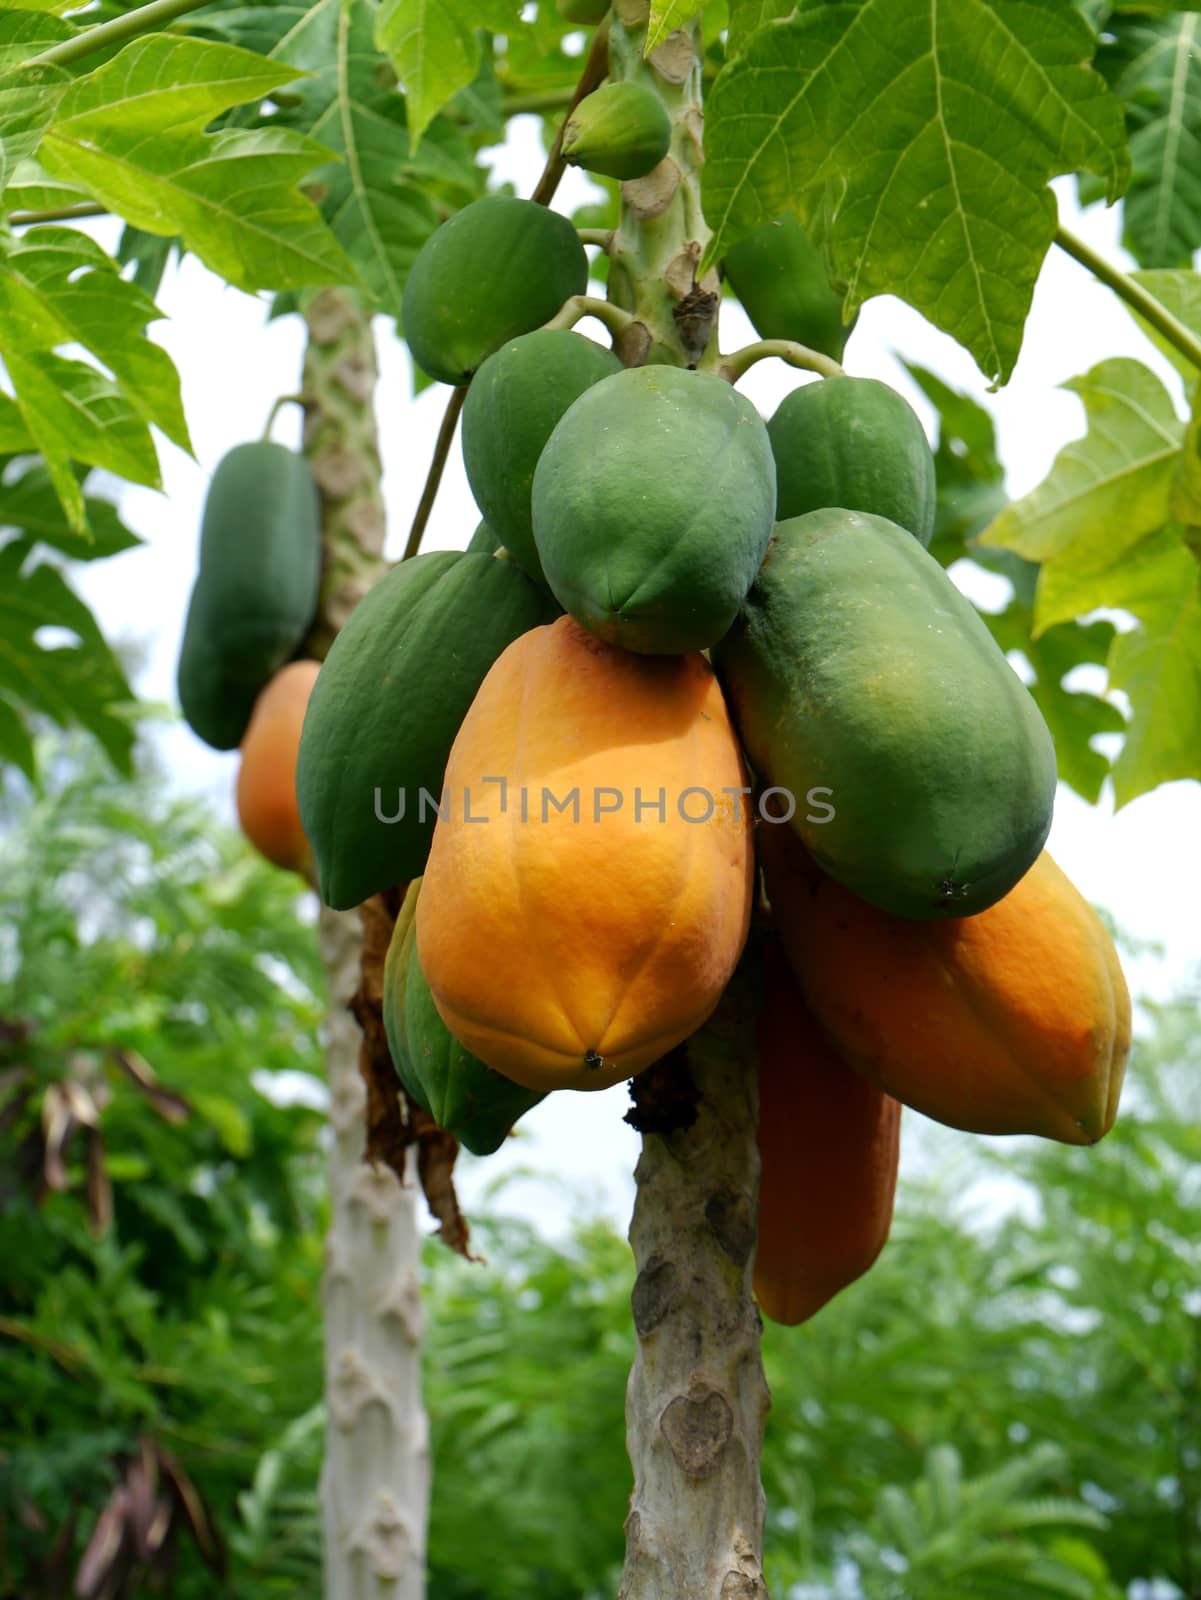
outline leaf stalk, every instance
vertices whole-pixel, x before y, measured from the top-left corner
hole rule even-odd
[[[151,0],[147,4],[102,23],[88,27],[73,37],[55,44],[29,61],[25,65],[52,65],[65,66],[96,52],[145,33],[154,31],[180,16],[209,4],[211,0]]]
[[[1055,234],[1055,243],[1115,293],[1201,372],[1201,341],[1158,300],[1128,274],[1110,263],[1085,242],[1060,225]]]

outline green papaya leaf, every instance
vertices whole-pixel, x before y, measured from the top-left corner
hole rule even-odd
[[[1124,105],[1134,173],[1124,201],[1124,242],[1139,262],[1149,268],[1188,267],[1201,243],[1201,16],[1176,10],[1157,16],[1112,17],[1106,25],[1096,62]]]
[[[436,114],[475,79],[482,58],[476,28],[501,29],[517,26],[522,9],[517,0],[404,0],[383,0],[375,25],[375,45],[392,63],[408,98],[410,134],[416,146]]]
[[[72,590],[59,570],[48,562],[31,562],[29,541],[17,538],[0,547],[0,637],[5,643],[0,655],[0,756],[15,762],[31,778],[35,769],[28,719],[31,714],[49,718],[63,727],[82,726],[96,737],[117,769],[127,776],[132,770],[133,730],[127,712],[134,698],[122,668],[103,637],[89,609]],[[42,635],[44,629],[54,630],[51,640]]]
[[[297,78],[295,70],[228,45],[153,33],[131,42],[111,59],[64,90],[37,152],[50,175],[78,185],[134,226],[158,236],[181,236],[186,246],[229,282],[248,291],[356,281],[356,273],[314,206],[297,187],[331,152],[286,127],[204,131],[219,114],[249,102],[255,103]]]
[[[1105,361],[1062,386],[1078,394],[1086,407],[1087,433],[1058,453],[1047,478],[1026,496],[1007,507],[981,536],[981,545],[1006,548],[1034,561],[1065,560],[1078,570],[1107,566],[1167,520],[1184,431],[1170,397],[1160,380],[1140,363],[1125,357]]]
[[[159,314],[152,300],[139,288],[121,277],[117,265],[92,239],[73,228],[43,227],[0,241],[0,351],[13,391],[16,410],[0,409],[0,444],[12,449],[38,448],[74,531],[82,534],[88,522],[73,462],[105,467],[137,483],[159,485],[158,458],[149,431],[154,424],[183,449],[191,448],[182,409],[178,374],[166,352],[145,337],[144,328]],[[63,346],[80,348],[95,360],[96,366],[58,354]],[[18,420],[25,433],[25,445],[17,442]]]
[[[644,54],[649,56],[672,32],[689,26],[704,8],[705,0],[652,0]]]
[[[382,310],[398,317],[405,280],[416,253],[437,224],[441,209],[463,205],[482,191],[484,181],[460,122],[449,116],[435,116],[415,150],[408,127],[405,98],[382,66],[372,38],[379,9],[374,0],[318,0],[272,48],[271,57],[309,74],[292,85],[294,99],[273,118],[320,141],[338,157],[314,171],[312,179],[323,215]]]
[[[730,59],[741,53],[750,37],[760,28],[789,14],[795,9],[795,0],[731,0],[727,44],[727,54]]]
[[[1082,168],[1101,174],[1111,199],[1123,189],[1129,173],[1121,106],[1088,62],[1094,47],[1092,31],[1067,0],[1048,0],[1036,7],[1014,0],[945,0],[922,6],[907,0],[802,0],[793,18],[753,34],[742,54],[719,73],[706,107],[705,213],[714,231],[702,268],[755,228],[791,208],[813,236],[826,232],[835,278],[848,284],[847,313],[875,294],[896,293],[966,347],[992,382],[1003,382],[1013,369],[1035,281],[1058,220],[1049,179]]]
[[[1201,381],[1193,393],[1192,413],[1186,430],[1184,444],[1179,460],[1172,496],[1171,513],[1174,519],[1184,524],[1201,528]]]
[[[1150,294],[1188,330],[1201,340],[1201,274],[1190,270],[1176,269],[1155,269],[1131,273],[1131,278]],[[1142,330],[1181,374],[1186,384],[1191,386],[1198,377],[1198,366],[1137,312],[1132,312]]]
[[[48,472],[43,462],[36,462],[10,481],[0,478],[0,527],[58,550],[74,560],[92,561],[138,546],[141,540],[122,523],[116,505],[98,497],[84,494],[84,502],[87,531],[83,534],[76,533],[68,523]]]

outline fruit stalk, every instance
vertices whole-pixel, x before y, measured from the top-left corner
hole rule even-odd
[[[682,1047],[636,1083],[637,1124],[644,1132],[630,1236],[637,1276],[631,1303],[639,1345],[626,1392],[627,1439],[634,1477],[619,1600],[766,1600],[761,1564],[764,1509],[759,1462],[769,1397],[759,1351],[760,1324],[751,1291],[759,1171],[753,1006],[745,974],[736,974],[712,1019]],[[609,297],[644,325],[646,361],[713,369],[717,366],[716,320],[719,286],[715,273],[697,285],[695,269],[709,235],[700,210],[701,56],[698,29],[678,30],[644,61],[648,7],[640,0],[618,0],[610,34],[611,76],[643,82],[661,96],[674,125],[669,156],[648,177],[622,184],[621,217],[610,248]],[[646,1100],[665,1079],[671,1087],[665,1116]]]
[[[326,1053],[333,1134],[329,1165],[331,1202],[324,1285],[327,1434],[321,1487],[325,1600],[421,1600],[424,1590],[424,1546],[429,1487],[427,1428],[420,1393],[421,1316],[417,1272],[420,1245],[415,1181],[403,1187],[389,1169],[364,1163],[365,1087],[358,1068],[362,1034],[347,1005],[359,985],[365,939],[359,915],[321,909],[319,939],[329,998]],[[323,565],[322,599],[308,649],[323,656],[349,612],[383,570],[384,517],[374,407],[376,364],[370,317],[348,290],[324,290],[306,308],[304,449],[321,490]]]

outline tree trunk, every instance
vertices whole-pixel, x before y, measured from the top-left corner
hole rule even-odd
[[[630,1238],[638,1272],[631,1302],[639,1346],[627,1391],[627,1434],[634,1479],[619,1600],[767,1600],[761,1565],[764,1510],[759,1461],[769,1398],[760,1357],[760,1320],[750,1291],[758,1204],[757,1091],[753,990],[744,963],[711,1021],[678,1051],[634,1083],[635,1124],[644,1134]],[[609,294],[645,328],[641,341],[626,337],[628,348],[657,359],[714,371],[718,366],[716,323],[720,286],[715,273],[698,282],[695,271],[709,236],[699,202],[702,121],[699,38],[695,27],[674,32],[645,60],[646,0],[616,0],[609,41],[611,77],[638,81],[658,93],[673,122],[670,155],[647,177],[622,185],[621,217],[610,248]]]
[[[329,1163],[331,1210],[324,1287],[327,1432],[321,1491],[326,1600],[421,1600],[424,1590],[425,1535],[429,1492],[428,1430],[420,1394],[421,1311],[417,1275],[420,1246],[414,1159],[411,1151],[409,1180],[403,1187],[389,1168],[364,1162],[366,1090],[359,1068],[361,1032],[348,1006],[360,983],[363,934],[360,916],[321,909],[320,946],[328,987],[327,1057],[333,1138]],[[321,605],[308,650],[322,657],[353,607],[383,570],[384,517],[373,403],[377,372],[370,318],[350,292],[330,289],[316,295],[306,310],[308,340],[304,368],[304,447],[321,491],[324,568]]]
[[[761,1565],[764,1507],[759,1458],[770,1401],[760,1358],[760,1322],[751,1291],[759,1174],[753,1010],[746,973],[739,973],[707,1026],[635,1085],[636,1123],[645,1131],[630,1238],[637,1270],[631,1305],[639,1344],[626,1395],[627,1439],[635,1476],[619,1600],[767,1600]]]

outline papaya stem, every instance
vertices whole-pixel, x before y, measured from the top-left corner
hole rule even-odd
[[[613,230],[597,228],[577,228],[577,234],[583,244],[599,246],[607,254],[613,239]]]
[[[1191,363],[1201,371],[1201,341],[1159,301],[1125,272],[1108,262],[1085,242],[1060,225],[1056,230],[1055,243],[1123,300]]]
[[[543,326],[547,330],[570,329],[586,317],[594,317],[604,325],[612,337],[614,343],[633,326],[637,319],[630,313],[608,301],[586,295],[575,295],[568,299],[552,319]]]
[[[819,373],[823,377],[845,376],[843,367],[831,358],[797,342],[783,339],[769,339],[754,342],[719,358],[718,374],[734,385],[755,364],[764,359],[776,357],[795,367]]]
[[[150,0],[150,3],[83,30],[71,38],[59,42],[26,62],[24,66],[67,65],[96,52],[144,33],[156,30],[179,16],[207,5],[211,0]]]
[[[601,85],[608,73],[609,61],[609,26],[607,18],[596,29],[580,79],[566,107],[564,116],[556,133],[545,167],[531,198],[537,203],[548,206],[567,167],[561,152],[566,121],[583,98]]]
[[[503,117],[522,114],[544,114],[566,109],[572,102],[575,90],[560,90],[524,94],[516,93],[502,96],[500,110]]]
[[[279,413],[285,405],[290,404],[307,405],[308,397],[302,393],[292,393],[279,396],[272,404],[260,437],[262,441],[268,441],[274,424]]]
[[[39,211],[14,211],[7,219],[12,226],[29,226],[55,223],[108,215],[108,209],[101,205],[87,202],[79,204]]]
[[[408,560],[419,552],[423,535],[433,507],[467,392],[466,386],[453,388],[445,410],[423,491],[410,529],[402,560]]]

